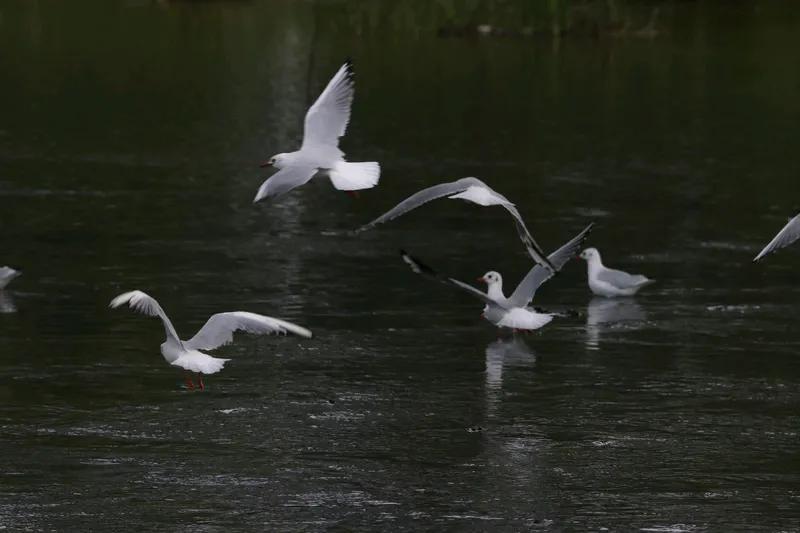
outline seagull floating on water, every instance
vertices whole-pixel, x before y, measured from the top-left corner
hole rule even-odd
[[[767,255],[787,246],[800,239],[800,214],[790,219],[790,220],[783,228],[766,246],[754,259],[755,263]]]
[[[586,248],[579,257],[587,261],[589,287],[594,294],[607,297],[626,296],[634,295],[638,290],[656,281],[641,275],[632,275],[622,271],[607,268],[603,265],[599,251],[595,248]]]
[[[309,339],[313,334],[307,329],[286,321],[253,313],[240,311],[214,314],[194,336],[186,342],[180,340],[171,322],[157,301],[142,291],[135,290],[119,295],[111,301],[110,307],[115,308],[127,304],[133,309],[143,314],[160,318],[163,323],[166,334],[166,341],[161,344],[161,353],[169,364],[182,368],[189,372],[198,374],[200,391],[205,389],[201,374],[213,374],[219,372],[229,359],[215,358],[198,350],[211,350],[232,342],[234,332],[241,331],[257,334],[285,334],[292,333]],[[195,387],[191,373],[186,375],[186,386],[192,391]]]
[[[503,292],[501,275],[493,270],[488,272],[478,279],[488,284],[488,289],[486,293],[461,281],[441,275],[427,265],[401,250],[402,259],[416,272],[461,289],[485,302],[482,317],[497,326],[518,330],[536,330],[549,323],[555,315],[548,313],[542,313],[528,307],[539,287],[553,276],[553,272],[538,264],[534,266],[522,280],[510,296],[506,297]],[[594,224],[590,225],[560,248],[548,256],[548,260],[559,271],[570,258],[574,257],[583,244]]]
[[[353,191],[374,187],[378,183],[380,176],[380,165],[376,162],[345,162],[343,153],[338,147],[338,139],[344,135],[349,122],[354,94],[354,74],[349,59],[336,73],[316,101],[309,109],[305,118],[303,141],[300,150],[288,153],[278,153],[260,166],[272,166],[279,170],[263,183],[257,193],[254,203],[266,198],[280,196],[308,182],[320,171],[328,176],[336,190]]]
[[[453,182],[442,183],[419,191],[406,199],[384,214],[355,231],[361,232],[374,227],[379,224],[389,221],[433,200],[445,197],[464,200],[482,206],[490,206],[499,205],[506,209],[514,218],[518,233],[530,256],[538,263],[542,265],[551,272],[555,272],[556,268],[549,261],[540,247],[529,232],[519,212],[513,203],[479,179],[474,177],[466,177]]]
[[[4,289],[12,280],[21,275],[21,272],[7,266],[3,266],[5,267],[0,267],[0,290]]]

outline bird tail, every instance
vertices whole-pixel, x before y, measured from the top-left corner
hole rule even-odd
[[[347,191],[366,189],[374,187],[378,183],[380,176],[380,165],[376,162],[350,162],[340,161],[328,172],[333,185],[337,189]]]
[[[196,352],[193,354],[186,354],[181,356],[170,364],[193,372],[205,374],[213,374],[219,372],[230,359],[216,358],[200,352]]]

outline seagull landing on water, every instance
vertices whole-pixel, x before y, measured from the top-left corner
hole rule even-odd
[[[607,268],[603,265],[599,251],[595,248],[586,248],[579,257],[587,261],[589,287],[594,294],[607,297],[626,296],[631,296],[635,294],[643,287],[651,284],[655,281],[642,275],[632,275],[622,271]]]
[[[3,266],[5,267],[0,267],[0,290],[4,289],[12,280],[21,275],[21,272],[7,266]]]
[[[486,293],[461,281],[440,275],[430,267],[401,250],[402,257],[415,273],[421,274],[465,291],[483,301],[485,305],[482,317],[498,327],[516,330],[536,330],[549,323],[553,318],[553,314],[538,312],[528,306],[531,302],[538,288],[554,274],[538,263],[529,271],[510,296],[506,297],[503,292],[501,275],[494,271],[487,272],[478,280],[487,283],[488,289]],[[574,257],[583,244],[593,225],[590,225],[560,248],[548,256],[550,263],[560,270],[570,258]]]
[[[800,214],[791,219],[778,234],[767,245],[754,259],[755,263],[767,255],[787,246],[800,239]]]
[[[203,327],[188,342],[180,340],[171,322],[157,301],[142,291],[136,290],[119,295],[111,301],[110,308],[116,308],[126,303],[133,309],[143,314],[161,318],[166,332],[166,341],[160,346],[162,355],[169,364],[187,370],[186,381],[187,387],[192,391],[195,387],[191,372],[198,374],[200,391],[205,389],[201,374],[213,374],[219,372],[229,359],[215,358],[198,350],[211,350],[232,342],[234,332],[241,331],[257,334],[285,334],[292,333],[309,339],[313,334],[308,330],[289,322],[249,312],[229,312],[212,315]]]
[[[529,232],[519,212],[513,203],[501,194],[495,191],[481,180],[474,177],[466,177],[453,182],[442,183],[419,191],[406,199],[384,214],[355,231],[361,232],[398,217],[433,200],[445,197],[467,201],[482,206],[490,206],[499,205],[511,214],[515,221],[519,236],[530,256],[537,262],[553,273],[557,270],[549,261],[540,247]]]
[[[380,176],[380,165],[376,162],[345,162],[343,153],[338,147],[338,139],[344,135],[349,122],[354,94],[354,86],[352,64],[348,60],[337,72],[313,105],[309,109],[305,117],[304,136],[300,150],[288,153],[278,153],[260,166],[271,166],[279,170],[263,183],[257,193],[254,203],[266,198],[279,196],[310,181],[313,176],[319,172],[327,174],[335,188],[344,191],[354,191],[373,187],[378,183]]]

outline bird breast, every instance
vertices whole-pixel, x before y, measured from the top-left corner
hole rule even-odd
[[[182,345],[179,345],[171,341],[168,341],[161,344],[161,352],[166,361],[171,364],[173,362],[186,352]]]

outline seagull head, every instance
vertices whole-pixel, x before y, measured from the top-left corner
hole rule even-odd
[[[279,169],[283,168],[285,166],[286,154],[282,153],[273,156],[269,159],[261,163],[261,168],[270,166]]]
[[[497,272],[493,271],[489,271],[477,280],[485,283],[490,286],[500,283],[502,283],[502,279],[501,275]]]
[[[590,261],[596,258],[599,260],[600,256],[599,251],[595,248],[587,248],[580,253],[579,257],[587,261]]]

